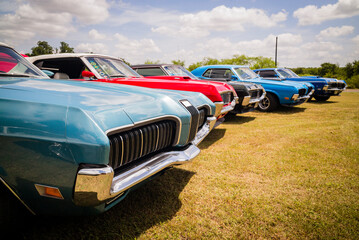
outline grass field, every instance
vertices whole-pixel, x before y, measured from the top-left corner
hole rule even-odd
[[[214,130],[210,134],[200,145],[202,152],[193,162],[170,170],[163,175],[132,192],[119,204],[107,212],[99,216],[75,218],[35,218],[25,226],[19,228],[24,239],[213,239],[359,239],[359,92],[343,92],[342,97],[333,97],[326,103],[310,102],[291,108],[284,108],[272,113],[252,112],[226,118],[226,122]]]

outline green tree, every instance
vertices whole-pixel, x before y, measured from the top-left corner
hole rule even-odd
[[[160,60],[152,61],[154,60],[146,60],[144,64],[159,64],[160,62]]]
[[[61,46],[60,44],[60,53],[74,53],[74,48],[71,48],[68,43],[64,42],[60,42]]]
[[[251,68],[253,69],[268,68],[274,68],[275,66],[275,62],[270,58],[261,56],[259,57],[253,57],[251,62],[252,62]]]
[[[319,75],[323,77],[326,76],[328,77],[333,76],[336,74],[339,68],[339,66],[338,65],[326,62],[327,63],[322,63],[321,66],[318,71]]]
[[[179,60],[172,60],[171,62],[176,65],[179,65],[184,67],[185,63],[185,61]]]
[[[48,42],[44,41],[38,41],[36,47],[31,48],[32,51],[30,55],[33,56],[48,54],[52,54],[53,52],[53,47],[48,44]]]

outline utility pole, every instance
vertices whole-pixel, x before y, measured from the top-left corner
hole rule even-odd
[[[275,37],[275,67],[277,67],[277,56],[278,42],[278,37]]]

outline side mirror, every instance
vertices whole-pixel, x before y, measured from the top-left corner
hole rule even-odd
[[[89,71],[82,71],[81,75],[83,76],[81,77],[87,78],[91,78],[95,77],[95,74]]]
[[[274,74],[275,79],[276,78],[279,78],[279,75],[278,74]]]
[[[51,77],[54,75],[54,72],[47,70],[40,70],[48,76]]]
[[[234,75],[232,75],[231,78],[231,80],[238,80],[238,77]]]

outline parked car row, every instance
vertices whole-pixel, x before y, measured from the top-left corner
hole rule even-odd
[[[5,44],[0,43],[0,184],[9,194],[0,194],[0,200],[9,195],[16,198],[33,214],[70,215],[96,214],[106,211],[121,201],[131,190],[161,174],[167,169],[190,161],[200,153],[198,145],[214,127],[223,122],[226,114],[244,113],[258,108],[262,111],[271,111],[280,105],[293,106],[306,102],[315,93],[314,97],[332,95],[337,95],[345,89],[345,83],[335,80],[326,79],[328,85],[319,88],[315,81],[291,81],[279,79],[263,79],[246,66],[226,65],[204,66],[190,72],[181,66],[166,64],[128,66],[118,58],[97,54],[54,54],[25,58]],[[1,208],[9,208],[2,204]]]

